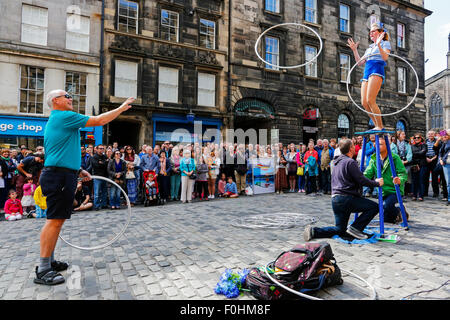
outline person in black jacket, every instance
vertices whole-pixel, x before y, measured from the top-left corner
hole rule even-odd
[[[412,191],[413,195],[411,200],[416,200],[423,201],[424,193],[424,178],[427,167],[426,155],[427,151],[427,146],[424,142],[423,136],[419,133],[414,134],[414,143],[411,147],[413,156],[411,161]]]
[[[234,171],[238,193],[240,194],[244,194],[245,192],[246,183],[246,179],[248,168],[248,160],[247,156],[245,152],[244,145],[240,144],[237,149],[237,151],[235,157],[235,171]]]
[[[114,153],[114,158],[108,161],[107,170],[109,179],[110,179],[116,183],[121,187],[123,187],[125,178],[126,168],[126,162],[121,159],[121,153],[118,149]],[[119,188],[112,184],[111,183],[110,190],[110,201],[111,209],[120,209],[120,200],[121,192]]]
[[[309,241],[314,238],[330,238],[335,235],[344,236],[348,234],[360,240],[367,239],[367,236],[362,232],[379,211],[378,203],[361,196],[361,186],[374,187],[378,187],[384,184],[383,178],[373,180],[367,179],[360,170],[357,162],[352,158],[356,151],[351,139],[342,139],[339,143],[339,148],[342,154],[335,159],[335,164],[331,180],[332,190],[332,206],[336,222],[336,226],[319,228],[308,225],[305,229],[303,235],[305,241]],[[351,214],[362,212],[355,221],[347,228],[347,225]]]
[[[94,155],[90,159],[91,170],[91,174],[104,177],[108,177],[107,169],[108,159],[104,153],[105,149],[104,145],[100,145],[96,147],[96,151]],[[105,181],[97,179],[94,179],[94,209],[98,210],[101,208],[107,208],[107,185]]]

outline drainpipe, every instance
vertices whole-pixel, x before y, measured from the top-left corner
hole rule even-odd
[[[105,0],[102,0],[101,17],[100,43],[100,53],[99,80],[99,114],[101,114],[101,105],[103,101],[103,94],[104,72],[104,31],[105,9]],[[108,131],[106,134],[106,143],[108,143],[109,138]]]
[[[228,13],[229,17],[228,34],[228,76],[227,97],[227,109],[229,115],[232,110],[231,103],[231,86],[232,82],[231,77],[231,67],[232,45],[232,0],[229,0],[229,4]]]

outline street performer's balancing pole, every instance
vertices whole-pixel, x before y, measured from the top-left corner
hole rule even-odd
[[[379,144],[380,135],[382,136],[385,142],[391,170],[392,176],[396,177],[397,175],[394,162],[391,151],[389,142],[388,133],[394,133],[393,131],[379,130],[371,130],[364,132],[355,132],[356,135],[364,135],[363,142],[361,161],[360,167],[362,172],[364,170],[365,156],[365,150],[367,139],[368,134],[376,134],[376,156],[377,174],[377,178],[381,178],[382,174],[382,165],[380,153],[380,142]],[[402,217],[402,226],[408,230],[408,226],[405,208],[402,199],[400,188],[398,184],[394,183],[397,199],[399,204]],[[383,202],[382,187],[378,187],[378,201],[379,209],[380,231],[381,237],[384,237],[384,211]]]

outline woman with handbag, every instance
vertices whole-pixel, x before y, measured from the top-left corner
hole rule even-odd
[[[107,170],[109,178],[115,182],[122,187],[124,181],[126,169],[126,162],[121,159],[121,151],[114,151],[114,158],[108,162]],[[111,183],[110,190],[110,203],[111,209],[120,209],[120,198],[121,192],[119,188],[112,184]]]
[[[163,203],[167,202],[168,199],[170,195],[170,180],[171,164],[169,160],[166,156],[166,152],[161,152],[159,158],[160,156],[159,162],[160,160],[160,171],[158,177],[160,189],[160,193],[161,199]]]
[[[414,135],[414,143],[411,148],[412,150],[412,164],[411,168],[412,180],[412,194],[413,192],[412,200],[416,200],[423,201],[424,193],[424,186],[423,182],[426,169],[426,160],[427,146],[421,134],[418,133]]]
[[[277,150],[276,167],[275,186],[275,190],[277,194],[283,193],[283,188],[287,188],[287,184],[286,167],[287,162],[283,154],[282,149]]]
[[[186,203],[186,201],[191,204],[192,200],[192,194],[195,181],[196,177],[196,166],[194,158],[191,157],[191,152],[188,148],[183,151],[183,157],[180,161],[181,181],[181,199],[182,203]]]
[[[297,166],[295,146],[292,142],[289,146],[289,151],[286,156],[287,166],[288,171],[289,183],[290,188],[289,192],[295,192],[297,172]]]
[[[175,146],[172,150],[172,152],[170,158],[170,164],[172,168],[170,176],[170,196],[172,201],[179,200],[180,187],[181,179],[180,165],[180,161],[183,155],[182,150],[179,150],[178,146]]]
[[[305,193],[305,168],[304,159],[307,148],[305,144],[302,144],[301,147],[300,152],[297,153],[296,159],[298,167],[297,169],[298,183],[298,192],[301,193]]]
[[[447,129],[444,135],[444,132],[441,133],[442,140],[442,144],[439,150],[439,160],[441,165],[442,165],[446,182],[447,192],[447,206],[449,206],[450,204],[450,129]]]

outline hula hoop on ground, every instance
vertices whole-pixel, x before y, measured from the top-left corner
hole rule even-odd
[[[394,54],[390,53],[388,53],[388,55],[399,59],[405,62],[413,71],[415,75],[416,81],[416,88],[415,93],[413,98],[406,106],[399,110],[391,113],[383,114],[382,113],[378,114],[370,112],[366,110],[357,104],[352,97],[350,93],[349,88],[350,78],[351,74],[357,65],[362,61],[372,56],[378,55],[380,54],[372,54],[365,56],[363,56],[360,60],[356,62],[352,68],[350,70],[347,77],[346,86],[348,95],[353,104],[358,108],[368,114],[376,116],[389,116],[394,115],[403,111],[406,109],[413,103],[417,96],[419,89],[419,78],[417,73],[413,66],[404,58]]]
[[[272,277],[270,275],[268,271],[269,265],[271,263],[269,263],[265,265],[264,270],[267,276],[270,280],[284,289],[294,294],[307,299],[314,300],[323,300],[323,299],[308,295],[292,289],[282,284],[276,280]],[[369,282],[365,280],[361,277],[349,271],[342,269],[340,271],[348,274],[360,280],[365,283],[366,283],[370,290],[370,296],[372,300],[376,300],[377,298],[377,294],[375,289]]]
[[[312,216],[306,214],[296,213],[271,213],[265,214],[252,215],[238,218],[234,219],[231,223],[232,226],[250,229],[286,229],[296,227],[303,227],[309,224],[315,224],[319,220],[318,217]]]
[[[312,63],[320,54],[323,48],[323,44],[322,40],[320,36],[315,30],[308,26],[298,23],[283,23],[276,25],[269,28],[262,33],[258,38],[255,44],[255,52],[258,58],[266,64],[275,67],[282,69],[290,69],[302,67]],[[314,33],[317,38],[318,38],[320,43],[320,47],[318,53],[310,60],[304,63],[299,65],[289,66],[283,66],[272,64],[263,59],[258,52],[258,47],[261,40],[264,35],[268,32],[273,29],[281,26],[285,26],[286,25],[293,25],[300,26],[304,27]]]
[[[122,236],[129,225],[131,220],[132,215],[131,206],[129,199],[126,193],[118,184],[111,180],[107,178],[101,176],[97,176],[93,175],[92,178],[93,179],[103,180],[112,184],[120,189],[126,200],[128,208],[128,217],[124,227],[122,229],[117,235],[107,242],[103,244],[97,246],[91,247],[84,247],[76,245],[73,244],[66,240],[60,235],[59,236],[60,239],[70,246],[77,249],[91,251],[105,248],[113,243],[117,240]]]

